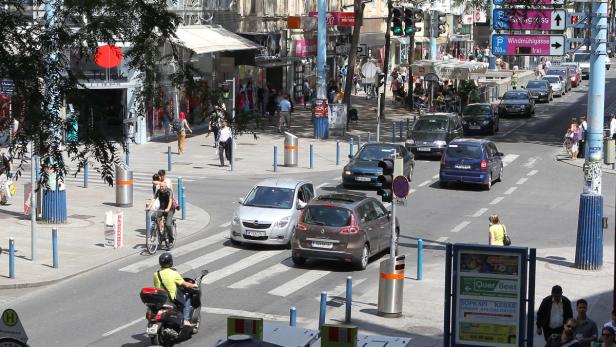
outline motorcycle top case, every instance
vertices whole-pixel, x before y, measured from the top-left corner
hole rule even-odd
[[[167,292],[161,289],[155,288],[142,288],[140,295],[141,300],[145,304],[157,305],[161,305],[165,304],[168,300],[168,296]]]

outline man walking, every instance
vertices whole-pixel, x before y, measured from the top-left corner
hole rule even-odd
[[[288,99],[288,95],[287,97],[286,93],[280,101],[278,106],[280,114],[279,118],[279,122],[278,131],[282,132],[283,125],[283,121],[285,123],[287,127],[290,127],[290,115],[292,106],[289,100]]]
[[[579,299],[576,303],[576,308],[578,313],[577,318],[577,325],[574,330],[574,334],[575,338],[579,343],[581,347],[591,347],[592,342],[596,340],[598,335],[598,331],[596,323],[587,316],[588,302],[584,299]]]
[[[539,335],[543,334],[546,343],[551,334],[561,334],[564,329],[564,325],[567,320],[573,317],[572,307],[569,299],[562,295],[562,288],[558,285],[552,286],[551,295],[543,299],[539,307],[537,314],[537,334]]]
[[[224,161],[225,157],[231,163],[231,152],[232,148],[231,141],[232,132],[228,125],[228,121],[225,119],[223,122],[223,126],[219,134],[219,140],[218,149],[220,164],[221,168],[225,166]]]

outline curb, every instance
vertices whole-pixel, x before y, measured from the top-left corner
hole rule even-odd
[[[559,163],[563,163],[567,165],[576,167],[581,168],[583,168],[583,164],[581,165],[569,159],[564,159],[558,156],[561,156],[560,152],[555,152],[553,155],[555,161]],[[602,171],[602,173],[613,175],[616,175],[616,170],[608,169],[610,168],[605,168],[605,164],[603,164]]]
[[[5,289],[35,288],[57,283],[97,269],[107,265],[112,264],[140,253],[144,250],[142,250],[135,251],[115,259],[113,259],[104,263],[95,265],[85,269],[53,279],[35,282],[29,282],[13,284],[4,284],[0,285],[0,290]],[[207,216],[207,220],[203,227],[198,230],[184,236],[186,238],[193,236],[209,226],[211,220],[211,216],[208,212],[197,206],[190,203],[187,203],[190,209],[200,209]]]

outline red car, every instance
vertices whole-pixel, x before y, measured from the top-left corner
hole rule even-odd
[[[569,71],[571,82],[572,87],[578,87],[582,80],[581,71],[578,66],[572,64],[566,63],[565,63],[561,65],[566,68],[570,70]]]

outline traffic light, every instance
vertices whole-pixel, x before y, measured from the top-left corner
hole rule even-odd
[[[404,15],[403,8],[399,7],[394,7],[392,10],[392,17],[391,30],[395,36],[402,36],[403,34],[403,23]]]
[[[382,174],[378,176],[377,180],[381,185],[377,192],[377,195],[381,196],[382,202],[392,202],[393,200],[392,183],[393,185],[394,159],[384,159],[379,161],[378,165],[382,170]]]
[[[437,15],[437,36],[436,34],[437,37],[441,35],[445,34],[446,30],[446,14],[441,12],[438,12]]]
[[[423,10],[409,7],[404,7],[404,21],[405,25],[404,30],[405,35],[413,36],[417,32],[421,31],[421,27],[416,27],[416,23],[422,22],[423,18]]]

